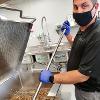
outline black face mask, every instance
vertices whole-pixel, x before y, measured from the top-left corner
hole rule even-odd
[[[81,26],[85,26],[90,23],[92,19],[94,18],[95,14],[94,14],[93,18],[91,13],[92,10],[91,10],[83,13],[73,13],[73,18],[74,18],[76,23]],[[91,8],[93,9],[95,7]]]

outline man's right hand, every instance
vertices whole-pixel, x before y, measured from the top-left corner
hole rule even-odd
[[[41,72],[39,77],[39,81],[40,81],[44,83],[51,83],[49,79],[50,79],[50,76],[53,76],[52,72],[48,70],[44,70],[42,71]]]
[[[64,32],[64,35],[67,36],[70,34],[70,24],[68,20],[66,20],[63,24],[61,28],[61,31]]]

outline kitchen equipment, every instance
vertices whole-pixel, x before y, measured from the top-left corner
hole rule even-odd
[[[45,38],[46,38],[45,35],[46,37],[46,33],[47,33],[47,39],[48,37],[49,42],[51,42],[50,37],[50,36],[47,25],[47,20],[45,16],[43,16],[41,21],[41,25],[44,37]],[[44,26],[45,24],[45,28]],[[46,29],[46,32],[45,31]],[[46,39],[44,39],[44,40],[45,40]]]
[[[20,76],[19,75],[15,73],[11,73],[11,77],[7,80],[1,85],[0,86],[0,100],[32,100],[32,98],[36,91],[39,83],[38,76],[39,78],[39,73],[35,72],[31,75],[33,75],[33,82],[29,82],[30,80],[30,74],[28,78],[27,76],[26,82],[21,76],[22,80],[23,88],[21,85],[19,79],[20,78],[16,76]],[[59,95],[55,96],[51,96],[53,97],[49,96],[49,98],[47,95],[49,91],[52,86],[52,84],[45,84],[45,85],[43,84],[41,88],[41,90],[36,100],[62,100],[57,96]],[[27,75],[22,73],[24,77],[24,79]],[[4,99],[5,92],[6,94],[6,95]],[[9,92],[8,90],[9,88]]]
[[[26,47],[30,32],[30,26],[32,26],[32,24],[30,23],[22,23],[10,21],[6,21],[0,20],[0,76],[4,73],[11,70],[13,67],[13,69],[17,67],[20,64],[23,57],[24,52]]]
[[[36,60],[36,62],[43,64],[44,64],[48,63],[50,58],[48,53],[44,53],[40,54],[36,54],[35,56]]]
[[[10,100],[32,100],[32,97],[36,90],[37,89],[30,89],[28,90],[21,90],[19,91],[15,94],[10,96],[9,99]],[[57,97],[51,96],[47,96],[49,89],[48,88],[44,88],[42,89],[41,89],[40,93],[37,98],[36,100],[61,100]]]
[[[24,54],[22,62],[22,64],[33,64],[34,62],[32,55],[26,54]]]
[[[61,33],[61,35],[58,41],[58,43],[52,55],[47,67],[46,70],[49,70],[49,68],[55,55],[60,44],[63,37],[63,33]],[[33,100],[36,100],[36,98],[41,88],[42,84],[42,82],[40,82],[40,83],[35,94],[33,98]]]
[[[31,19],[32,20],[31,23],[35,22],[36,20],[36,18],[24,17],[23,15],[23,11],[18,9],[16,9],[5,7],[0,6],[0,9],[4,9],[12,11],[16,11],[20,13],[20,16],[18,16],[22,19]]]
[[[32,23],[37,19],[33,18],[29,18],[33,20],[30,22],[17,22],[8,20],[4,20],[0,19],[0,100],[7,100],[9,99],[5,99],[12,90],[12,94],[13,93],[22,87],[22,82],[19,72],[21,62],[26,48],[28,40],[30,34],[30,30],[32,26]],[[15,9],[3,7],[0,7],[0,9],[5,9],[9,10],[18,11],[20,12],[20,17],[23,18],[27,19],[26,17],[22,17],[22,11]]]
[[[51,41],[49,31],[48,32],[47,20],[45,16],[43,16],[41,20],[41,23],[42,33],[38,35],[40,36],[36,37],[39,39],[41,45],[42,44],[44,48],[45,49],[50,49],[50,43]]]
[[[61,84],[53,84],[53,85],[48,94],[48,96],[56,96],[59,91]]]
[[[53,59],[55,63],[56,62],[67,62],[68,59],[66,51],[57,51],[57,52]]]

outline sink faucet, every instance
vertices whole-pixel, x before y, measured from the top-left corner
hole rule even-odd
[[[48,31],[47,22],[46,21],[46,17],[44,16],[43,18],[42,16],[41,25],[43,31],[42,35],[43,34],[44,45],[45,47],[49,47],[49,45],[50,47],[49,42],[51,42],[50,35]],[[45,33],[45,29],[46,27],[46,31]],[[45,28],[44,26],[45,23]],[[46,32],[47,32],[47,33],[46,34]]]

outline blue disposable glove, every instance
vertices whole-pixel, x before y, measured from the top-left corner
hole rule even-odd
[[[61,31],[64,32],[65,37],[66,36],[70,34],[70,24],[68,20],[66,20],[63,24],[61,28]]]
[[[47,70],[43,70],[43,72],[42,70],[39,77],[39,81],[43,82],[44,83],[50,83],[50,79],[49,81],[50,76],[52,76],[53,75],[51,71]]]

